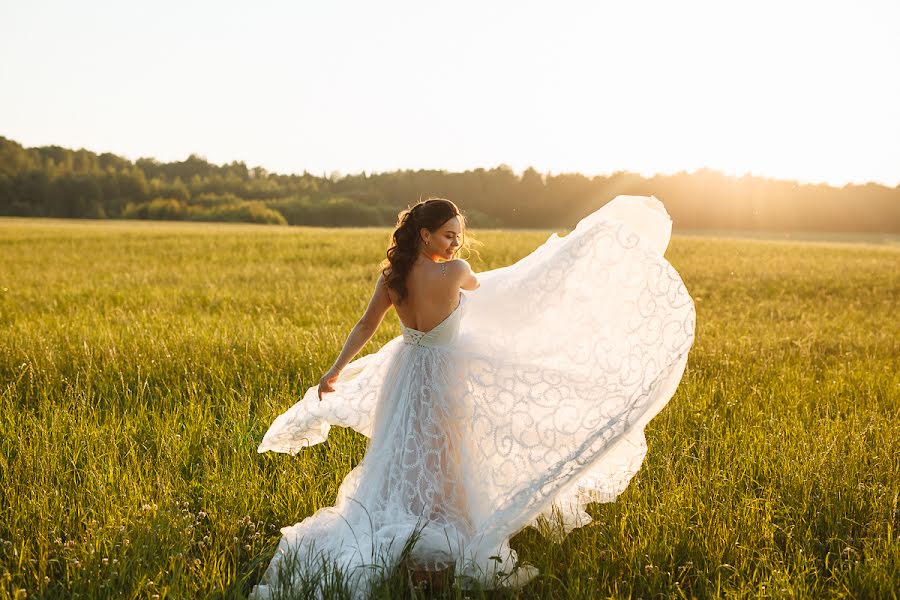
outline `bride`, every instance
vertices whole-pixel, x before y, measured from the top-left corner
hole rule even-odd
[[[520,565],[508,539],[529,524],[557,541],[592,519],[583,509],[591,502],[614,502],[638,470],[647,451],[643,428],[672,397],[683,373],[694,335],[695,307],[679,275],[663,257],[671,234],[671,221],[662,204],[654,197],[620,196],[584,218],[563,238],[554,233],[530,255],[511,265],[477,274],[457,254],[465,244],[465,219],[453,201],[432,197],[401,213],[369,305],[330,370],[297,403],[275,419],[257,450],[291,453],[325,441],[332,425],[352,428],[369,438],[365,456],[341,483],[334,506],[325,508],[285,529],[275,554],[251,598],[268,598],[284,591],[322,597],[327,573],[335,574],[354,598],[365,598],[375,583],[402,565],[416,578],[442,583],[450,571],[461,586],[520,587],[538,574],[532,565]],[[376,352],[353,360],[393,305],[403,332]]]

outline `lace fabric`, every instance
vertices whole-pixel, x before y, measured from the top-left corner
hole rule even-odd
[[[663,257],[672,225],[661,203],[653,197],[620,196],[585,218],[564,238],[554,234],[536,250],[513,265],[479,274],[480,289],[462,294],[456,310],[427,333],[400,325],[402,335],[348,365],[332,392],[318,402],[315,386],[271,425],[258,450],[292,453],[325,440],[332,425],[350,427],[370,438],[364,459],[341,483],[336,503],[281,531],[284,537],[254,597],[268,597],[272,585],[286,583],[282,567],[289,561],[296,578],[299,560],[324,557],[348,576],[355,597],[364,597],[380,571],[370,565],[396,566],[405,542],[413,538],[411,558],[428,569],[456,564],[456,572],[489,587],[507,586],[518,561],[508,539],[527,525],[535,525],[556,541],[591,520],[583,508],[590,502],[611,502],[625,489],[647,455],[643,429],[671,398],[683,373],[694,335],[695,307],[679,275]]]

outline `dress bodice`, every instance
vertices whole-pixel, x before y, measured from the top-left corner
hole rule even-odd
[[[460,292],[459,302],[456,308],[442,321],[427,332],[421,331],[404,325],[401,320],[400,325],[404,343],[417,346],[436,347],[445,346],[451,343],[456,339],[458,332],[466,296]]]

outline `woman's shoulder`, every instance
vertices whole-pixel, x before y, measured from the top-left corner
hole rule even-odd
[[[448,262],[454,264],[447,269],[453,282],[462,289],[470,291],[480,288],[477,275],[466,260],[459,258]]]
[[[453,259],[445,262],[447,271],[459,275],[465,275],[472,272],[472,269],[470,265],[465,259],[459,258]]]
[[[455,258],[450,260],[445,263],[449,268],[457,268],[466,270],[471,269],[469,263],[465,259],[459,258]]]
[[[388,280],[390,273],[389,269],[379,273],[376,283],[376,288],[381,289],[387,291],[389,296],[392,290],[388,284]],[[393,297],[391,297],[391,298],[393,302]]]

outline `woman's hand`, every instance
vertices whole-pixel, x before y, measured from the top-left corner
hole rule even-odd
[[[341,371],[332,367],[320,380],[318,386],[318,397],[320,402],[322,399],[322,394],[335,391],[332,385],[337,381]]]

